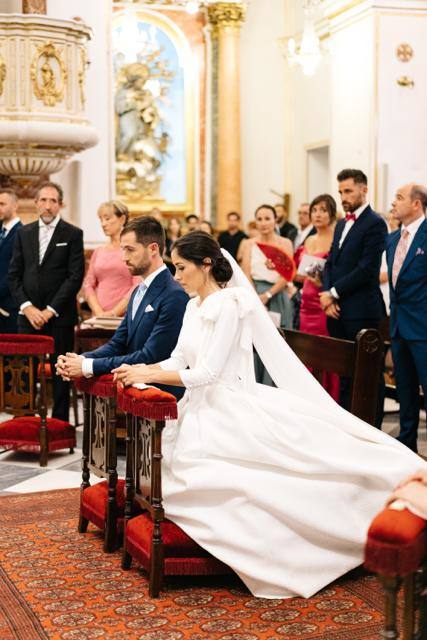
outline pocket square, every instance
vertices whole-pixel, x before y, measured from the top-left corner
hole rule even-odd
[[[67,246],[68,243],[66,242],[62,242],[64,243],[56,243],[56,245],[57,247],[62,246]]]
[[[144,312],[147,313],[145,312],[150,312],[154,311],[153,307],[149,304],[148,304],[145,309]]]
[[[418,255],[424,255],[424,251],[420,246],[417,250],[415,255],[417,256]]]

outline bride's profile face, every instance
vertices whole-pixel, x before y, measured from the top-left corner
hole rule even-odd
[[[175,276],[175,280],[179,282],[186,292],[192,294],[199,291],[206,283],[206,281],[208,270],[201,267],[192,262],[181,257],[176,250],[173,250],[171,255],[172,261],[176,269]]]

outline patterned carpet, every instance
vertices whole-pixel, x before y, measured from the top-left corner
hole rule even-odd
[[[135,568],[126,573],[120,569],[120,552],[110,555],[103,554],[100,534],[93,527],[85,536],[77,533],[78,489],[4,497],[0,498],[0,639],[29,640],[47,639],[66,640],[289,640],[305,638],[312,640],[377,640],[381,623],[382,597],[374,579],[357,571],[335,583],[312,599],[268,600],[253,598],[236,579],[176,579],[167,582],[166,589],[158,600],[150,600],[147,594],[147,584],[142,571]]]

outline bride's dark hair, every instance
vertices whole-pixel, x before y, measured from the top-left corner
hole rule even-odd
[[[211,273],[217,283],[224,286],[231,278],[233,274],[232,268],[229,262],[222,254],[219,244],[212,236],[205,232],[201,231],[193,231],[178,239],[173,245],[172,250],[176,250],[180,257],[197,265],[202,266],[206,264],[205,259],[210,259],[212,264]]]

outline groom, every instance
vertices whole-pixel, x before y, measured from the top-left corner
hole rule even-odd
[[[174,280],[162,259],[165,243],[165,235],[162,225],[152,217],[141,217],[133,220],[124,227],[121,233],[120,243],[124,261],[132,274],[141,276],[142,282],[132,293],[124,319],[109,342],[93,351],[78,355],[74,353],[60,356],[58,360],[57,373],[68,378],[106,374],[123,364],[153,364],[168,358],[176,344],[181,328],[188,297],[180,285]],[[177,387],[164,388],[178,397],[182,395],[183,390]]]

